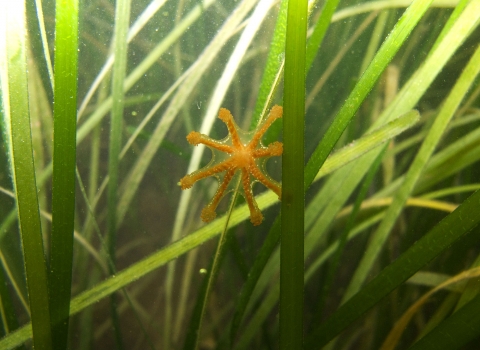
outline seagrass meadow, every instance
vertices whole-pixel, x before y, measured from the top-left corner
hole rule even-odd
[[[480,349],[480,0],[15,0],[0,3],[0,349],[328,349]]]

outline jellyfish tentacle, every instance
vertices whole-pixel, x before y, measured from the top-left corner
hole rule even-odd
[[[278,156],[282,155],[283,151],[283,144],[277,141],[272,143],[265,148],[260,148],[253,151],[253,154],[255,158]]]
[[[244,192],[244,196],[249,208],[250,212],[250,217],[251,221],[254,226],[260,225],[263,220],[263,216],[257,204],[253,195],[250,181],[250,177],[249,173],[246,169],[242,169],[242,183]]]
[[[206,135],[202,134],[198,132],[192,131],[187,136],[187,141],[191,144],[195,146],[199,144],[203,144],[207,146],[218,150],[227,153],[232,153],[235,151],[234,150],[231,146],[227,145],[221,143],[216,140],[212,139]]]
[[[281,199],[281,187],[276,183],[272,180],[263,174],[263,173],[256,164],[252,164],[250,169],[250,173],[259,181],[268,188],[270,189],[277,194],[278,198]]]
[[[224,108],[221,108],[219,112],[218,118],[222,120],[226,125],[230,136],[232,140],[232,143],[234,148],[243,147],[243,145],[238,134],[236,125],[234,121],[233,117],[229,110]]]
[[[230,160],[226,160],[212,167],[204,168],[185,176],[180,180],[179,184],[182,189],[187,189],[192,187],[194,183],[202,179],[213,175],[220,172],[227,170],[231,168],[230,164]]]
[[[204,222],[209,222],[216,218],[216,209],[220,201],[223,197],[227,188],[233,177],[236,170],[234,169],[229,169],[226,173],[224,178],[222,182],[219,186],[214,196],[208,205],[202,210],[201,217]]]
[[[283,113],[283,108],[280,106],[273,106],[265,122],[261,125],[259,129],[255,134],[249,144],[250,145],[254,148],[256,148],[260,140],[268,129],[272,124],[275,120],[281,118]]]

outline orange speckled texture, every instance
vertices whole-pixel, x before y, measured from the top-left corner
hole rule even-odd
[[[274,142],[266,147],[262,146],[260,140],[275,120],[282,117],[283,110],[282,106],[273,106],[266,120],[261,124],[248,143],[242,143],[240,134],[244,134],[235,123],[232,115],[228,109],[221,108],[218,116],[227,126],[230,144],[213,139],[197,132],[191,132],[187,137],[188,142],[193,145],[203,144],[211,148],[227,154],[227,158],[218,162],[213,161],[207,166],[183,177],[178,184],[184,190],[192,187],[194,183],[202,179],[225,171],[225,174],[214,196],[210,202],[202,211],[201,217],[204,222],[211,222],[216,216],[216,209],[228,186],[237,171],[241,172],[241,184],[243,188],[243,194],[250,210],[250,218],[253,225],[259,225],[263,220],[263,215],[259,209],[252,192],[252,183],[257,180],[273,191],[281,198],[281,186],[268,175],[257,163],[257,159],[283,155],[283,146],[281,142]]]

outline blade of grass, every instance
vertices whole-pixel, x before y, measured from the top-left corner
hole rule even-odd
[[[30,121],[28,106],[28,88],[27,84],[25,3],[21,2],[7,2],[2,4],[2,12],[5,17],[2,21],[2,33],[5,38],[1,56],[7,58],[6,72],[2,72],[2,80],[7,78],[8,86],[8,91],[2,91],[5,114],[4,112],[5,124],[10,128],[9,135],[11,168],[17,203],[18,216],[24,256],[24,261],[29,297],[33,335],[33,342],[36,349],[52,349],[50,309],[49,305],[47,272],[44,254],[33,159]]]
[[[358,291],[365,280],[372,266],[380,252],[407,199],[412,193],[413,189],[445,130],[449,122],[473,83],[480,70],[480,46],[478,46],[474,55],[473,55],[445,101],[443,106],[430,129],[407,174],[401,186],[396,192],[393,203],[389,207],[385,216],[377,230],[373,234],[366,250],[357,268],[343,297],[343,301],[347,300]]]
[[[359,36],[363,34],[368,27],[377,16],[378,12],[374,12],[368,15],[355,30],[354,32],[342,46],[342,47],[335,56],[330,63],[309,93],[306,100],[306,106],[307,110],[310,108],[318,93],[322,88],[331,76],[335,71],[338,66],[347,53],[351,51],[351,46],[358,42]]]
[[[358,157],[359,153],[358,151],[362,150],[361,154],[366,153],[367,149],[371,150],[374,144],[380,145],[378,141],[390,139],[401,133],[416,124],[420,118],[418,111],[412,110],[386,124],[386,125],[365,135],[361,138],[352,142],[331,155],[315,177],[314,181],[316,181],[328,174],[332,173],[348,162],[352,161]]]
[[[340,10],[335,13],[332,19],[334,21],[340,21],[344,19],[352,16],[359,15],[365,13],[379,10],[392,9],[398,8],[407,7],[411,5],[413,1],[411,0],[380,0],[376,1],[367,1],[363,3],[356,4],[352,6],[344,8]],[[432,7],[441,8],[451,8],[456,7],[460,0],[434,0],[431,5]]]
[[[117,224],[116,212],[118,179],[119,157],[121,145],[121,135],[124,107],[124,94],[123,87],[125,78],[127,59],[127,43],[126,39],[129,21],[131,0],[119,0],[116,5],[115,20],[114,49],[116,59],[114,63],[112,83],[112,100],[113,98],[110,126],[109,157],[108,172],[109,176],[108,191],[108,217],[107,221],[108,229],[108,236],[109,254],[112,260],[115,261],[115,239]]]
[[[308,41],[306,48],[306,63],[307,71],[310,69],[316,56],[317,52],[319,52],[321,44],[328,28],[331,22],[332,17],[337,7],[340,0],[327,0],[323,7],[319,18]]]
[[[19,327],[17,317],[8,286],[8,274],[5,270],[3,255],[2,253],[1,259],[2,263],[0,269],[0,309],[2,325],[1,334],[2,337]]]
[[[35,57],[35,60],[31,60],[31,62],[26,61],[29,66],[29,73],[33,62],[35,61],[35,73],[41,75],[39,76],[41,88],[47,95],[48,104],[50,105],[53,100],[53,94],[54,78],[52,61],[50,55],[45,24],[45,20],[40,0],[26,2],[26,6],[27,26],[29,42],[28,53],[29,57]],[[36,99],[31,97],[30,101],[34,101]],[[29,85],[31,79],[29,74]]]
[[[367,47],[367,50],[363,58],[363,61],[359,71],[360,74],[364,72],[368,66],[369,62],[371,62],[373,58],[381,43],[385,29],[388,17],[389,17],[389,11],[382,11],[378,16],[372,33],[370,37],[369,43]]]
[[[305,75],[307,15],[308,6],[306,0],[289,0],[288,6],[285,54],[284,89],[283,145],[282,170],[281,235],[280,266],[280,303],[279,307],[280,319],[279,339],[280,349],[301,349],[303,345],[303,286],[304,264],[304,140],[305,119]]]
[[[201,336],[202,325],[205,314],[208,301],[217,278],[221,263],[226,252],[225,245],[229,231],[229,221],[237,199],[238,191],[240,184],[241,178],[239,175],[235,188],[234,193],[231,199],[229,209],[226,218],[224,227],[220,236],[214,256],[209,270],[202,284],[191,320],[184,346],[184,350],[193,349],[198,349]]]
[[[351,298],[344,304],[331,316],[308,336],[306,343],[306,348],[321,348],[338,335],[344,329],[396,288],[429,262],[452,245],[456,241],[463,237],[480,224],[480,217],[477,212],[480,204],[480,190],[469,197],[453,212],[445,218],[396,260],[385,268],[358,293]]]
[[[110,124],[109,154],[108,171],[109,180],[107,194],[107,234],[108,254],[110,258],[109,271],[111,275],[115,275],[115,260],[117,221],[118,184],[119,158],[121,147],[122,126],[124,107],[124,85],[126,72],[127,58],[127,36],[130,17],[130,12],[131,0],[120,0],[116,1],[115,16],[114,49],[116,59],[113,66],[112,89],[112,108]],[[113,293],[110,300],[111,313],[117,347],[123,349],[122,333],[120,327],[120,323],[117,311],[117,295]]]
[[[261,83],[259,89],[258,95],[250,126],[250,131],[256,128],[262,115],[269,105],[268,101],[272,91],[272,86],[276,85],[277,77],[284,60],[283,58],[285,46],[286,22],[288,0],[281,0],[274,31],[272,41],[269,47],[269,52]]]
[[[396,322],[394,326],[383,343],[380,350],[395,349],[402,335],[408,324],[417,311],[424,305],[433,294],[452,285],[456,285],[460,282],[480,276],[480,267],[469,269],[447,279],[423,295],[410,306]]]
[[[35,4],[40,33],[41,41],[44,54],[44,59],[45,59],[49,77],[52,91],[54,88],[54,73],[52,68],[52,64],[50,54],[45,26],[42,5],[41,0],[35,0]],[[78,19],[78,10],[76,15],[74,11],[71,16]],[[74,41],[76,42],[77,38],[75,37]],[[76,36],[75,32],[71,33]]]
[[[76,138],[77,78],[78,46],[78,0],[56,0],[55,65],[54,87],[53,158],[52,201],[52,230],[50,240],[50,270],[49,274],[50,292],[50,306],[52,322],[52,336],[53,348],[59,350],[67,348],[70,303],[71,293],[74,226],[75,194]]]
[[[13,271],[11,271],[10,267],[2,251],[0,251],[0,258],[1,264],[5,273],[8,278],[11,285],[21,303],[23,308],[24,308],[26,313],[30,316],[30,312],[27,300],[27,294],[26,288],[18,283],[14,275]]]

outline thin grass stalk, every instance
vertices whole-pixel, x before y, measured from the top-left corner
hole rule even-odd
[[[279,337],[280,349],[301,349],[303,345],[303,286],[304,264],[304,154],[305,104],[305,74],[306,54],[307,0],[290,0],[288,6],[285,55],[284,92],[283,142],[284,150],[282,158],[282,182],[280,276],[280,322]]]
[[[439,291],[447,289],[451,287],[462,285],[464,286],[468,280],[474,280],[480,276],[480,267],[474,267],[457,274],[440,283],[423,295],[410,306],[395,323],[388,335],[385,339],[380,349],[381,350],[394,350],[397,346],[403,334],[412,318],[427,301],[434,294]]]
[[[22,244],[31,315],[34,348],[39,349],[52,349],[52,339],[46,263],[44,254],[36,185],[28,101],[27,69],[26,60],[26,31],[25,2],[3,2],[0,11],[3,15],[0,34],[3,36],[0,56],[7,59],[6,64],[2,66],[2,80],[8,82],[8,87],[2,81],[2,98],[4,106],[4,116],[8,139],[10,154],[11,169],[17,204],[18,215]]]
[[[307,72],[312,66],[314,60],[317,54],[320,50],[321,44],[328,28],[329,28],[331,21],[333,15],[337,7],[340,0],[327,0],[323,6],[320,16],[309,39],[307,43],[306,50],[306,64]]]
[[[48,73],[52,90],[54,90],[54,80],[55,80],[50,54],[47,37],[43,13],[42,4],[41,0],[35,0],[35,4],[39,26],[40,34],[43,50],[44,56],[47,66]],[[78,12],[77,10],[77,14],[72,13],[73,17],[76,17],[78,22]],[[77,41],[77,39],[74,40]]]
[[[76,143],[77,75],[78,49],[78,0],[57,0],[56,5],[55,62],[54,92],[53,151],[52,208],[52,230],[50,240],[50,270],[49,274],[50,292],[50,303],[52,322],[52,334],[53,348],[60,350],[67,348],[72,275],[73,244],[74,236],[75,186]]]
[[[129,43],[133,40],[138,33],[148,22],[153,16],[164,4],[167,0],[153,0],[145,10],[141,13],[128,32],[127,41]],[[93,95],[97,89],[104,80],[113,65],[115,57],[113,52],[107,59],[104,65],[92,84],[81,104],[78,111],[78,118],[80,119],[83,114]]]
[[[23,294],[23,288],[20,288],[20,286],[17,282],[5,258],[4,254],[0,250],[0,261],[3,268],[4,272],[8,278],[9,282],[13,288],[16,294],[16,295],[25,311],[28,315],[30,318],[30,310],[28,305],[27,296]]]
[[[0,267],[0,295],[1,301],[0,306],[1,326],[0,333],[2,337],[14,330],[18,328],[18,321],[15,312],[14,306],[8,287],[7,274],[4,270],[5,265],[1,264],[4,265]],[[2,255],[2,264],[4,260]]]
[[[182,42],[178,41],[173,47],[174,57],[175,57],[174,62],[174,68],[176,79],[179,79],[182,75],[183,68],[182,51]],[[186,131],[193,130],[192,118],[188,108],[182,108],[182,115],[184,122],[184,126]],[[175,26],[178,26],[181,20],[181,16],[185,9],[186,1],[184,0],[180,0],[177,5],[175,13]]]
[[[474,298],[452,315],[443,321],[429,333],[422,338],[409,349],[413,350],[424,350],[451,349],[461,348],[469,342],[478,337],[480,328],[480,294],[477,294]]]
[[[272,86],[279,84],[279,71],[281,71],[281,66],[284,65],[284,57],[281,59],[278,58],[284,56],[286,28],[286,20],[288,4],[288,0],[281,0],[274,30],[272,40],[269,46],[269,51],[261,83],[259,88],[257,100],[251,120],[250,130],[254,130],[259,124],[259,120],[268,107],[268,97],[272,95]]]
[[[389,11],[381,11],[377,18],[372,34],[371,33],[369,44],[368,44],[366,53],[365,53],[361,67],[359,71],[360,75],[365,71],[368,66],[368,64],[372,61],[374,57],[376,52],[381,44],[381,40],[386,26],[387,20],[389,16]]]
[[[124,104],[124,84],[126,72],[127,56],[127,37],[129,22],[131,0],[120,0],[116,2],[115,17],[114,48],[115,56],[115,60],[113,68],[112,87],[112,108],[110,124],[109,154],[108,171],[109,179],[107,197],[107,230],[108,254],[112,264],[109,269],[111,275],[115,275],[115,255],[117,223],[117,201],[119,162],[119,156],[121,148],[121,139]],[[111,304],[112,320],[114,328],[117,346],[122,350],[123,344],[117,310],[116,294],[111,294]]]
[[[52,137],[48,137],[49,134],[42,132],[44,122],[47,118],[53,120],[49,102],[45,92],[37,66],[32,59],[27,61],[28,69],[29,107],[32,130],[32,142],[34,157],[36,174],[40,174],[45,165],[47,159],[51,159],[51,153],[45,151],[43,145],[46,143],[51,143]],[[48,243],[47,236],[47,221],[41,216],[42,232],[44,241]],[[39,196],[39,208],[47,208],[47,196]],[[37,186],[39,193],[44,193],[48,190],[45,185],[40,185],[37,181]],[[33,54],[29,49],[28,57]],[[27,8],[27,22],[28,20],[28,10]]]
[[[341,48],[325,70],[322,74],[320,78],[315,85],[310,91],[306,99],[306,109],[308,110],[320,91],[324,85],[328,80],[340,63],[341,61],[350,50],[352,45],[354,45],[357,41],[359,36],[364,33],[373,20],[376,18],[378,13],[374,12],[365,18],[348,40],[343,44]]]
[[[480,288],[480,282],[477,278],[477,280],[472,280],[467,283],[465,287],[460,291],[461,295],[458,301],[454,307],[454,312],[455,312],[462,307],[475,296],[479,294]],[[474,262],[470,266],[470,268],[480,267],[480,253],[476,258]],[[427,332],[422,332],[418,338],[427,333],[429,329],[427,329]],[[429,326],[427,323],[427,327]]]
[[[86,241],[90,243],[94,227],[94,219],[95,206],[98,201],[95,200],[98,188],[100,160],[101,128],[99,124],[92,132],[90,148],[89,170],[88,179],[88,196],[87,196],[89,203],[92,203],[92,211],[89,211],[83,224],[82,233]],[[84,290],[89,283],[89,278],[87,278],[88,261],[87,256],[80,252],[77,256],[78,264],[74,264],[77,268],[76,273],[80,276],[86,277],[80,282],[85,286],[80,290]],[[102,82],[104,86],[100,90],[98,98],[98,103],[101,103],[107,96],[108,87],[107,79]],[[104,191],[98,191],[102,193]]]
[[[124,106],[124,97],[123,86],[125,77],[127,58],[127,43],[126,39],[130,14],[130,8],[131,0],[121,0],[117,2],[115,21],[114,48],[116,58],[113,69],[112,88],[112,96],[113,100],[110,127],[109,157],[108,172],[109,176],[108,193],[108,217],[107,221],[108,229],[109,254],[112,260],[115,261],[115,249],[116,215],[116,208],[118,184],[119,157],[121,146],[121,134]]]
[[[413,2],[413,0],[381,0],[377,1],[368,1],[351,6],[340,10],[335,13],[332,19],[333,21],[337,21],[345,19],[345,18],[370,12],[380,10],[403,8],[409,7]],[[434,0],[431,5],[432,7],[441,8],[453,8],[457,6],[461,0]]]
[[[93,203],[92,208],[87,215],[82,228],[82,233],[87,242],[91,242],[95,219],[95,199],[98,188],[100,159],[100,148],[101,126],[97,125],[93,130],[90,145],[89,173],[88,178],[88,196],[86,196],[89,203]],[[76,275],[85,277],[80,282],[80,290],[86,290],[96,284],[100,278],[101,270],[95,267],[90,273],[86,273],[89,267],[90,260],[86,251],[81,251],[76,254],[77,258],[76,271]],[[80,330],[78,348],[80,350],[85,350],[90,347],[93,335],[93,316],[94,308],[86,308],[79,317],[78,326]],[[100,104],[107,96],[108,89],[106,87],[110,85],[110,80],[109,78],[102,81],[103,87],[99,90],[97,103]],[[108,267],[105,266],[104,273],[108,275]],[[83,191],[82,185],[79,180],[80,190]],[[76,178],[81,179],[78,173]]]
[[[190,324],[185,343],[184,350],[192,349],[199,350],[199,342],[201,338],[202,325],[205,315],[208,301],[217,278],[221,263],[226,252],[225,247],[229,231],[229,222],[230,216],[234,208],[238,194],[238,190],[241,183],[241,178],[239,177],[235,186],[234,194],[231,199],[226,221],[225,220],[225,225],[219,238],[216,250],[211,265],[210,269],[205,277],[204,283],[206,284],[204,288],[201,288],[201,291],[197,300],[197,306],[194,311],[191,324]]]

